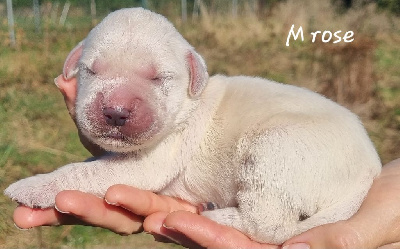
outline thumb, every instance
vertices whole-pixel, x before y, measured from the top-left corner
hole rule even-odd
[[[397,213],[398,204],[391,201],[390,195],[386,197],[382,192],[377,184],[378,187],[371,189],[370,194],[364,202],[358,212],[348,220],[320,226],[309,230],[291,239],[284,243],[285,249],[300,249],[299,244],[305,248],[306,245],[313,249],[334,248],[353,249],[364,248],[362,249],[376,248],[399,241],[399,221]],[[375,193],[377,191],[380,193]]]
[[[378,247],[382,244],[381,240],[373,231],[377,227],[363,226],[359,223],[355,223],[348,221],[341,221],[336,223],[319,226],[307,231],[302,234],[291,239],[284,243],[282,249],[329,249],[333,248],[338,249],[357,249],[361,248],[366,249],[374,249]]]
[[[75,106],[77,91],[77,80],[76,78],[72,78],[68,80],[65,79],[61,73],[55,80],[54,80],[56,85],[59,89],[62,94],[63,94],[66,105],[69,112],[73,120],[75,120]]]
[[[400,239],[400,215],[398,209],[400,205],[400,198],[397,197],[400,190],[400,158],[384,166],[381,174],[374,182],[366,198],[357,213],[348,220],[316,227],[291,239],[284,243],[285,249],[304,248],[320,249],[327,248],[377,248],[381,246],[387,245],[391,248],[398,248]]]

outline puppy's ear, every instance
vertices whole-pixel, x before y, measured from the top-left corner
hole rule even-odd
[[[75,77],[78,71],[78,64],[80,57],[81,57],[83,48],[84,40],[83,40],[70,52],[64,64],[63,69],[63,77],[67,80]]]
[[[208,75],[206,65],[204,61],[201,56],[194,51],[192,50],[187,53],[186,58],[189,70],[190,75],[189,92],[189,96],[193,98],[196,98],[200,96],[204,89],[208,81]]]

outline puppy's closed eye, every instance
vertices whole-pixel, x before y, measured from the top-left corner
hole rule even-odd
[[[161,72],[152,78],[150,79],[153,81],[162,81],[160,82],[171,80],[175,77],[175,73],[173,72],[165,71],[167,72]]]
[[[79,68],[80,72],[81,72],[87,75],[92,76],[96,75],[96,72],[88,66],[85,64],[81,63],[80,65],[79,63]]]

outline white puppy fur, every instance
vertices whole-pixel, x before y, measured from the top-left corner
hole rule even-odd
[[[380,160],[365,130],[356,116],[346,109],[320,95],[308,90],[263,79],[242,76],[230,77],[219,75],[208,78],[205,62],[164,17],[144,9],[136,8],[119,10],[111,14],[89,33],[88,37],[72,51],[65,62],[64,78],[78,77],[79,82],[76,109],[78,128],[92,141],[111,153],[93,161],[69,164],[51,173],[33,176],[10,185],[5,191],[6,195],[27,206],[45,208],[54,206],[57,193],[63,190],[79,190],[103,197],[108,188],[115,184],[124,184],[184,199],[194,204],[212,202],[219,208],[204,210],[202,214],[222,224],[234,227],[258,242],[281,243],[293,236],[319,225],[346,219],[356,212],[381,168]]]

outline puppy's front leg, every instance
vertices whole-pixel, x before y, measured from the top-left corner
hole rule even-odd
[[[147,190],[158,191],[164,187],[177,173],[172,169],[168,172],[168,168],[163,168],[164,172],[159,172],[161,169],[155,169],[149,164],[142,160],[136,161],[129,159],[102,158],[95,161],[70,164],[60,168],[53,172],[46,174],[42,174],[23,179],[9,186],[4,193],[15,201],[27,206],[45,208],[55,206],[55,197],[60,191],[67,190],[78,190],[96,195],[102,198],[110,186],[117,184],[125,184]]]

